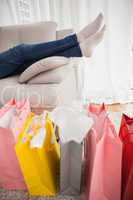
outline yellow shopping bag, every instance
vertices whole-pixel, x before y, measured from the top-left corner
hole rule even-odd
[[[52,196],[56,194],[57,194],[57,187],[58,174],[60,158],[60,149],[55,136],[53,125],[49,118],[47,117],[43,120],[45,120],[45,128],[44,126],[45,134],[45,139],[42,147],[40,148],[31,148],[30,146],[31,136],[27,134],[26,135],[26,130],[30,123],[34,115],[35,114],[31,113],[26,122],[22,130],[19,135],[18,140],[15,146],[17,157],[19,161],[22,172],[29,191],[31,195],[41,195]],[[24,141],[23,138],[27,138]]]

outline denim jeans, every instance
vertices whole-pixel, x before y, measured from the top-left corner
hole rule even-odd
[[[82,55],[81,51],[77,38],[76,33],[72,35],[68,36],[63,39],[44,43],[30,44],[21,44],[1,53],[0,54],[0,78],[4,78],[12,75],[19,74],[22,72],[32,64],[37,61],[41,59],[46,58],[52,56],[56,56],[75,57],[81,57]]]

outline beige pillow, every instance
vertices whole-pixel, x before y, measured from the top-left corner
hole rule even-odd
[[[69,63],[69,58],[56,56],[52,56],[54,57],[50,57],[43,59],[42,59],[36,62],[30,66],[19,76],[19,80],[17,80],[21,83],[23,83],[28,81],[35,76],[43,72],[63,66]]]
[[[8,49],[9,48],[21,43],[33,43],[46,42],[54,40],[56,40],[56,31],[57,25],[56,23],[51,21],[46,21],[48,22],[39,22],[27,24],[20,25],[16,25],[4,26],[0,27],[0,52]]]
[[[69,76],[70,71],[71,73],[72,66],[69,64],[67,64],[63,66],[55,69],[44,72],[43,72],[32,78],[26,83],[31,84],[46,84],[50,83],[48,84],[54,83],[56,84],[61,82],[68,76]]]

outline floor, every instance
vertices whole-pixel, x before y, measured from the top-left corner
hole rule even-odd
[[[1,190],[0,188],[0,200],[82,200],[82,197],[80,196],[76,197],[78,196],[73,197],[71,196],[62,196],[58,195],[60,196],[50,197],[31,197],[27,192],[23,191],[11,191]]]

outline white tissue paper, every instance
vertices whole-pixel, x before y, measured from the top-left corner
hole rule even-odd
[[[29,135],[33,136],[30,142],[30,148],[39,148],[43,147],[43,146],[46,136],[45,122],[46,112],[42,113],[44,114],[39,115],[35,115],[31,120],[30,124],[27,128],[26,130],[26,134],[31,134]],[[35,130],[38,132],[34,135],[34,130],[32,130],[32,125],[36,125],[41,127]]]
[[[42,148],[45,140],[46,134],[46,132],[45,128],[41,128],[37,131],[39,132],[34,136],[30,142],[30,147],[33,148]]]
[[[58,107],[51,112],[50,111],[49,116],[54,123],[60,128],[60,138],[62,142],[66,142],[73,141],[80,143],[82,142],[83,138],[84,138],[91,127],[93,123],[92,119],[90,118],[85,114],[84,113],[74,109],[75,108],[67,107],[60,107],[62,106]]]

